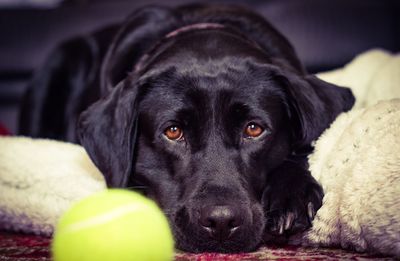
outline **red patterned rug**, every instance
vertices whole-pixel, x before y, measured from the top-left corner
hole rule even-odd
[[[273,246],[260,248],[257,252],[238,254],[224,254],[208,253],[198,254],[176,253],[176,261],[183,261],[191,260],[200,261],[206,261],[219,260],[224,261],[251,260],[255,261],[260,260],[283,260],[287,261],[304,260],[392,260],[394,259],[345,251],[337,249],[317,248],[286,247],[282,248]],[[44,261],[51,260],[49,248],[50,238],[41,237],[30,235],[15,234],[6,232],[0,232],[0,261],[13,261],[17,260],[24,261]]]

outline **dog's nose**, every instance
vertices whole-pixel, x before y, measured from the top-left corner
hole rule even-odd
[[[214,238],[220,241],[223,241],[231,237],[234,232],[239,228],[243,221],[241,217],[235,209],[231,206],[223,205],[225,206],[208,206],[203,208],[200,213],[200,225]]]

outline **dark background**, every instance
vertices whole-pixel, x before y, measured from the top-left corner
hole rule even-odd
[[[369,49],[378,47],[398,53],[400,49],[400,0],[273,0],[259,1],[255,0],[241,1],[230,1],[198,1],[196,2],[229,3],[240,4],[251,8],[259,12],[269,19],[293,44],[300,58],[310,72],[319,72],[339,67],[350,61],[356,55]],[[107,24],[122,20],[133,10],[141,6],[149,4],[161,4],[171,6],[194,2],[182,0],[161,1],[127,0],[65,1],[53,6],[33,5],[27,3],[22,0],[0,0],[0,122],[16,134],[18,118],[18,105],[26,85],[35,69],[39,69],[46,57],[55,46],[63,40],[72,36],[86,33]]]

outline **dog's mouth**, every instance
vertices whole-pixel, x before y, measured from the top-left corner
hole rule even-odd
[[[196,210],[185,207],[180,208],[172,219],[171,223],[176,242],[176,247],[184,251],[193,252],[220,252],[224,253],[247,252],[255,250],[261,241],[264,227],[262,208],[256,204],[251,207],[247,206],[232,206],[226,205],[206,206]]]

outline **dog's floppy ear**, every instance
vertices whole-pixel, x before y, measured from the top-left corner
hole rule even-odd
[[[101,87],[102,93],[106,93],[127,76],[127,72],[131,72],[134,66],[142,56],[164,36],[169,32],[177,28],[182,23],[180,18],[171,8],[158,6],[148,6],[139,9],[129,16],[114,38],[106,54],[102,65],[100,77]]]
[[[322,80],[312,75],[301,76],[291,73],[285,73],[278,76],[280,80],[284,84],[289,106],[291,123],[294,127],[293,132],[293,141],[294,149],[299,149],[310,144],[311,142],[319,137],[325,129],[329,127],[330,125],[341,112],[345,112],[351,109],[355,101],[352,91],[348,88],[340,87]]]
[[[137,102],[139,89],[137,85],[132,86],[127,79],[119,84],[104,98],[91,105],[88,109],[81,114],[78,123],[78,133],[81,144],[84,146],[90,157],[95,164],[103,174],[109,187],[125,187],[132,172],[133,156],[137,130]]]

